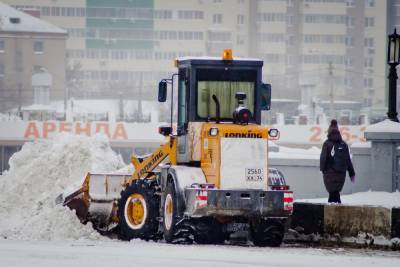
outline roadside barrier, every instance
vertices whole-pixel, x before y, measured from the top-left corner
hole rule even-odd
[[[335,235],[339,235],[342,237],[355,237],[361,233],[367,233],[376,236],[383,236],[387,238],[400,238],[400,207],[391,208],[368,206],[353,206],[329,204],[325,204],[305,203],[295,202],[293,213],[289,223],[289,227],[304,234]]]

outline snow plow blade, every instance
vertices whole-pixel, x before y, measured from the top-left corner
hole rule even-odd
[[[115,226],[118,221],[117,214],[117,204],[120,197],[120,193],[124,188],[127,182],[131,177],[131,175],[121,174],[97,174],[88,173],[85,178],[82,185],[79,189],[63,198],[63,205],[68,207],[73,210],[75,210],[78,217],[82,223],[92,222],[94,227],[98,230],[103,231],[109,231]]]

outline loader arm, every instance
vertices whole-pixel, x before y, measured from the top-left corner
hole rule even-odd
[[[131,184],[135,180],[145,177],[147,173],[152,172],[165,158],[169,157],[169,162],[172,164],[176,164],[176,140],[174,136],[170,136],[169,141],[162,145],[156,150],[152,154],[141,161],[136,157],[132,156],[131,161],[135,168],[135,172],[132,174],[131,179],[128,180],[128,184]]]

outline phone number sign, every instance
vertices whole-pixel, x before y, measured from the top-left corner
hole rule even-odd
[[[324,125],[285,125],[281,126],[274,126],[280,130],[280,138],[277,143],[307,144],[321,144],[327,139],[327,135],[328,125],[324,126]],[[345,142],[350,143],[366,142],[364,134],[366,127],[365,125],[353,125],[349,126],[338,126],[342,137]]]

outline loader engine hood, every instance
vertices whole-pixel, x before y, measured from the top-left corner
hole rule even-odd
[[[221,145],[220,182],[220,189],[256,189],[267,190],[268,186],[268,178],[267,151],[268,145],[266,139],[252,138],[221,138]]]
[[[208,182],[214,184],[220,189],[253,189],[268,190],[268,128],[257,125],[245,125],[206,123],[202,126],[201,151],[201,166]]]

